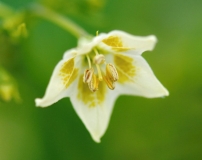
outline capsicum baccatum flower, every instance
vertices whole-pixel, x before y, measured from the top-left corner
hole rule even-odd
[[[44,97],[40,99],[36,99],[36,105],[43,107],[49,106],[64,97],[69,97],[76,112],[81,119],[95,141],[100,143],[100,139],[106,131],[115,101],[118,96],[122,94],[141,96],[151,98],[167,96],[168,92],[158,80],[155,76],[150,67],[143,57],[140,55],[145,51],[151,51],[154,47],[157,40],[154,35],[143,37],[131,35],[122,31],[113,31],[107,34],[102,33],[90,40],[84,39],[80,39],[78,47],[67,51],[64,55],[62,60],[56,65],[49,83]]]

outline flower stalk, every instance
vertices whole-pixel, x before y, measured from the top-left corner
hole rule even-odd
[[[25,10],[26,11],[34,15],[47,20],[59,26],[69,32],[77,38],[84,37],[89,38],[87,37],[91,37],[85,30],[78,25],[72,21],[67,17],[59,14],[50,9],[38,4],[34,3],[29,6],[30,7],[24,8]],[[15,11],[12,8],[5,4],[1,2],[0,3],[0,17],[4,18],[14,15]]]
[[[89,34],[82,28],[76,24],[68,18],[65,16],[63,16],[55,12],[54,11],[44,7],[38,4],[32,4],[30,8],[31,12],[32,13],[33,13],[39,17],[43,18],[55,24],[56,24],[62,28],[66,30],[76,37],[78,38],[83,37],[89,37]]]

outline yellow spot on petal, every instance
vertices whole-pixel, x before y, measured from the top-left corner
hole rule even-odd
[[[107,38],[102,40],[102,42],[111,47],[112,47],[112,49],[118,52],[121,52],[129,50],[131,48],[125,47],[124,48],[122,41],[120,37],[116,36],[111,36]]]
[[[100,82],[99,87],[99,89],[95,92],[90,91],[89,86],[88,88],[88,84],[83,83],[83,75],[79,78],[78,87],[78,93],[77,98],[83,102],[86,106],[91,107],[95,107],[102,104],[104,102],[106,94],[106,84],[105,86],[104,82]]]
[[[73,84],[72,83],[78,76],[78,68],[74,68],[74,70],[71,77],[70,78],[68,82],[69,83],[66,83],[65,87],[67,88],[71,85],[69,84]]]
[[[134,77],[136,73],[136,69],[134,65],[134,59],[130,57],[123,55],[119,54],[115,54],[114,57],[114,59],[115,65],[119,75],[119,79],[118,82],[120,83],[131,82],[135,81],[134,80],[133,76]]]
[[[72,58],[70,59],[63,64],[59,74],[61,76],[63,83],[64,84],[67,89],[71,83],[75,80],[78,75],[78,69],[76,68],[74,68],[74,58]]]

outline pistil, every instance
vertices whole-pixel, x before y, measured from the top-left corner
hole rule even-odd
[[[96,64],[97,71],[98,73],[98,77],[99,81],[102,81],[103,79],[101,72],[101,70],[99,66],[99,65]]]
[[[97,50],[98,49],[93,48],[95,49],[93,49],[96,55],[95,58],[94,57],[94,62],[96,65],[97,70],[98,74],[98,77],[99,81],[102,81],[103,79],[100,67],[98,63],[95,63],[98,61],[99,61],[96,57],[98,57],[99,59],[100,55]],[[98,60],[96,61],[95,60],[96,58]]]

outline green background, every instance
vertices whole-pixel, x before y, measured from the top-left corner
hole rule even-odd
[[[98,30],[101,32],[107,32],[117,29],[122,30],[135,35],[148,35],[153,34],[157,36],[158,42],[154,51],[150,52],[146,52],[142,55],[148,61],[157,77],[170,92],[170,96],[165,98],[151,99],[146,99],[141,97],[125,96],[121,96],[117,99],[108,129],[106,133],[101,140],[100,144],[95,143],[76,114],[68,98],[63,99],[49,107],[44,109],[35,107],[34,99],[37,97],[42,97],[44,93],[53,69],[66,50],[76,46],[77,42],[75,38],[67,32],[56,25],[43,20],[34,20],[29,28],[29,37],[23,41],[17,49],[14,67],[11,70],[19,85],[20,92],[23,102],[19,104],[13,102],[5,103],[0,101],[0,160],[93,160],[95,159],[106,160],[202,160],[202,79],[202,46],[201,42],[202,30],[202,0],[172,0],[168,1],[160,0],[149,1],[131,0],[108,0],[98,16],[98,18],[90,16],[86,19],[72,14],[69,16],[86,29],[89,33],[94,34]],[[27,5],[31,1],[27,0],[2,0],[6,3],[17,9]]]

